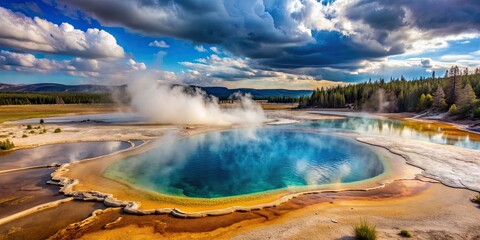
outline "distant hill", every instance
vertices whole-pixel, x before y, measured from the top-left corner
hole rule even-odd
[[[0,92],[32,92],[30,93],[39,92],[54,92],[91,93],[103,93],[115,91],[121,91],[125,90],[125,85],[116,86],[98,85],[68,85],[52,83],[45,83],[22,85],[0,83]],[[257,99],[261,99],[269,97],[280,97],[282,96],[289,97],[311,96],[313,90],[298,90],[276,89],[256,89],[248,88],[230,89],[223,87],[206,87],[190,86],[200,88],[210,95],[213,95],[219,98],[226,98],[236,92],[248,93]]]
[[[45,83],[22,85],[8,84],[4,84],[0,83],[0,92],[64,92],[87,93],[102,93],[109,92],[115,89],[124,88],[124,86],[116,86],[94,85],[67,85],[51,83]]]

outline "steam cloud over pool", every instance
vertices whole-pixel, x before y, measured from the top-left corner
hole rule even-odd
[[[131,105],[133,109],[144,116],[150,121],[157,123],[168,124],[201,124],[220,125],[243,124],[258,124],[267,120],[261,106],[253,101],[249,95],[234,94],[233,98],[239,100],[239,105],[228,109],[221,108],[218,102],[218,99],[212,96],[207,96],[206,93],[198,89],[190,93],[186,93],[186,89],[182,86],[159,85],[157,82],[145,79],[139,79],[128,85],[127,91],[131,97]]]
[[[139,155],[121,160],[110,166],[104,174],[108,177],[124,181],[139,187],[170,195],[192,197],[211,198],[240,195],[290,187],[315,186],[323,184],[352,182],[375,177],[384,171],[383,165],[376,153],[362,144],[343,138],[308,132],[262,128],[258,129],[240,129],[217,132],[212,132],[162,144],[158,147]]]

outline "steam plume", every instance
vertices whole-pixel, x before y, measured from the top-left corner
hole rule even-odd
[[[242,95],[238,93],[233,96],[240,101],[240,105],[236,107],[225,109],[220,108],[217,97],[208,96],[202,90],[198,89],[191,93],[186,93],[185,87],[181,86],[160,85],[155,81],[144,79],[139,79],[128,85],[127,90],[131,98],[131,105],[134,110],[148,118],[152,122],[164,124],[200,124],[221,125],[244,124],[258,124],[267,120],[261,107],[251,99],[250,95]]]

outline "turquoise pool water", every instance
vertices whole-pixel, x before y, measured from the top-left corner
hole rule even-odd
[[[344,183],[362,180],[374,177],[383,173],[384,167],[379,157],[369,148],[356,142],[342,138],[315,133],[267,128],[241,129],[206,133],[167,143],[142,154],[119,161],[110,166],[105,172],[105,176],[128,182],[139,187],[170,195],[206,198],[212,198],[241,195],[291,187],[310,186],[339,182]]]

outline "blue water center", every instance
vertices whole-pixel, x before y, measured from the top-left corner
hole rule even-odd
[[[310,132],[283,130],[264,128],[258,129],[240,129],[224,131],[211,132],[173,141],[163,142],[157,147],[145,153],[118,161],[106,170],[105,175],[111,178],[127,182],[136,186],[169,195],[208,198],[232,196],[261,192],[289,187],[314,186],[331,183],[344,183],[357,181],[375,177],[384,171],[383,165],[376,153],[364,145],[348,139]]]

